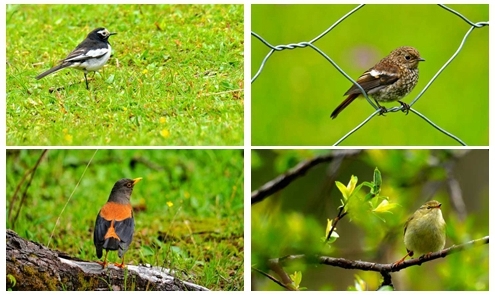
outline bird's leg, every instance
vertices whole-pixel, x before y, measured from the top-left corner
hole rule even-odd
[[[87,79],[87,75],[86,70],[84,73],[86,85],[87,90],[89,90],[88,82]]]
[[[102,262],[96,262],[101,265],[102,265],[103,269],[105,268],[107,264],[106,260],[107,260],[108,251],[106,251],[104,261]]]
[[[397,101],[401,104],[402,108],[402,112],[405,112],[406,114],[407,115],[410,109],[410,106],[408,104],[401,101]]]
[[[392,268],[394,268],[398,266],[399,265],[404,262],[407,257],[410,256],[412,257],[413,255],[413,251],[412,251],[406,249],[408,252],[403,258],[393,263]]]
[[[125,267],[124,261],[125,255],[123,255],[122,259],[122,263],[120,264],[114,264],[116,267],[123,268]]]
[[[384,116],[386,115],[384,115],[387,111],[387,109],[383,106],[380,105],[376,99],[374,99],[377,105],[380,110],[379,115]]]

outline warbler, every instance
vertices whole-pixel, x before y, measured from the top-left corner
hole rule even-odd
[[[428,255],[434,252],[440,251],[444,248],[446,239],[445,228],[446,225],[440,208],[442,204],[437,201],[433,200],[421,206],[405,223],[403,237],[407,252],[406,256],[394,264],[396,265],[403,262],[408,256],[418,255],[419,256]]]

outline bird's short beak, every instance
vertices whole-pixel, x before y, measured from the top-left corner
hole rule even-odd
[[[109,33],[110,37],[112,35],[116,35],[118,33],[115,32]]]
[[[418,61],[426,61],[426,60],[420,57],[419,59],[418,57]]]
[[[142,177],[138,177],[140,178],[133,179],[133,185],[137,184],[138,182],[142,180]]]

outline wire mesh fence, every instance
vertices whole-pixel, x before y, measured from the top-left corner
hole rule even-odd
[[[273,45],[254,31],[250,33],[266,46],[271,49],[262,61],[258,69],[252,78],[251,83],[255,83],[258,78],[262,73],[269,58],[276,52],[287,50],[292,50],[306,48],[311,48],[327,61],[344,76],[361,90],[362,95],[365,97],[369,104],[376,110],[363,121],[333,144],[338,145],[366,124],[373,118],[378,115],[385,113],[392,112],[404,111],[403,105],[393,107],[383,110],[378,106],[373,101],[356,81],[352,78],[329,56],[321,49],[314,45],[314,43],[327,35],[331,31],[339,25],[346,19],[361,9],[365,5],[359,5],[344,15],[323,32],[311,40],[307,42],[292,43],[283,45]],[[410,104],[410,112],[416,115],[423,120],[446,136],[451,138],[463,146],[467,144],[458,137],[452,134],[412,107],[423,95],[429,89],[432,84],[438,77],[460,53],[473,30],[485,27],[489,25],[489,21],[474,22],[470,20],[465,16],[449,7],[439,4],[440,7],[462,19],[468,24],[469,28],[460,43],[457,49],[453,54],[436,73],[418,95],[414,98]]]

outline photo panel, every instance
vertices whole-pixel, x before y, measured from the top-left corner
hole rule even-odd
[[[465,145],[488,146],[489,121],[488,92],[489,87],[488,4],[444,5],[389,4],[385,5],[329,4],[252,4],[251,9],[251,72],[252,114],[251,141],[254,146],[452,146]],[[369,97],[364,99],[362,90]]]
[[[11,5],[6,6],[7,63],[6,68],[6,142],[8,146],[242,146],[244,142],[244,4],[168,5],[119,5],[58,4],[54,5]]]
[[[489,290],[489,208],[488,149],[464,150],[423,149],[351,150],[253,150],[252,152],[251,240],[252,290],[268,291],[293,290],[325,291],[366,290],[437,291],[470,290]]]
[[[219,291],[244,290],[244,162],[243,149],[223,150],[196,149],[192,150],[126,149],[86,150],[72,149],[8,149],[6,153],[7,163],[6,212],[7,246],[7,290],[215,290]]]

